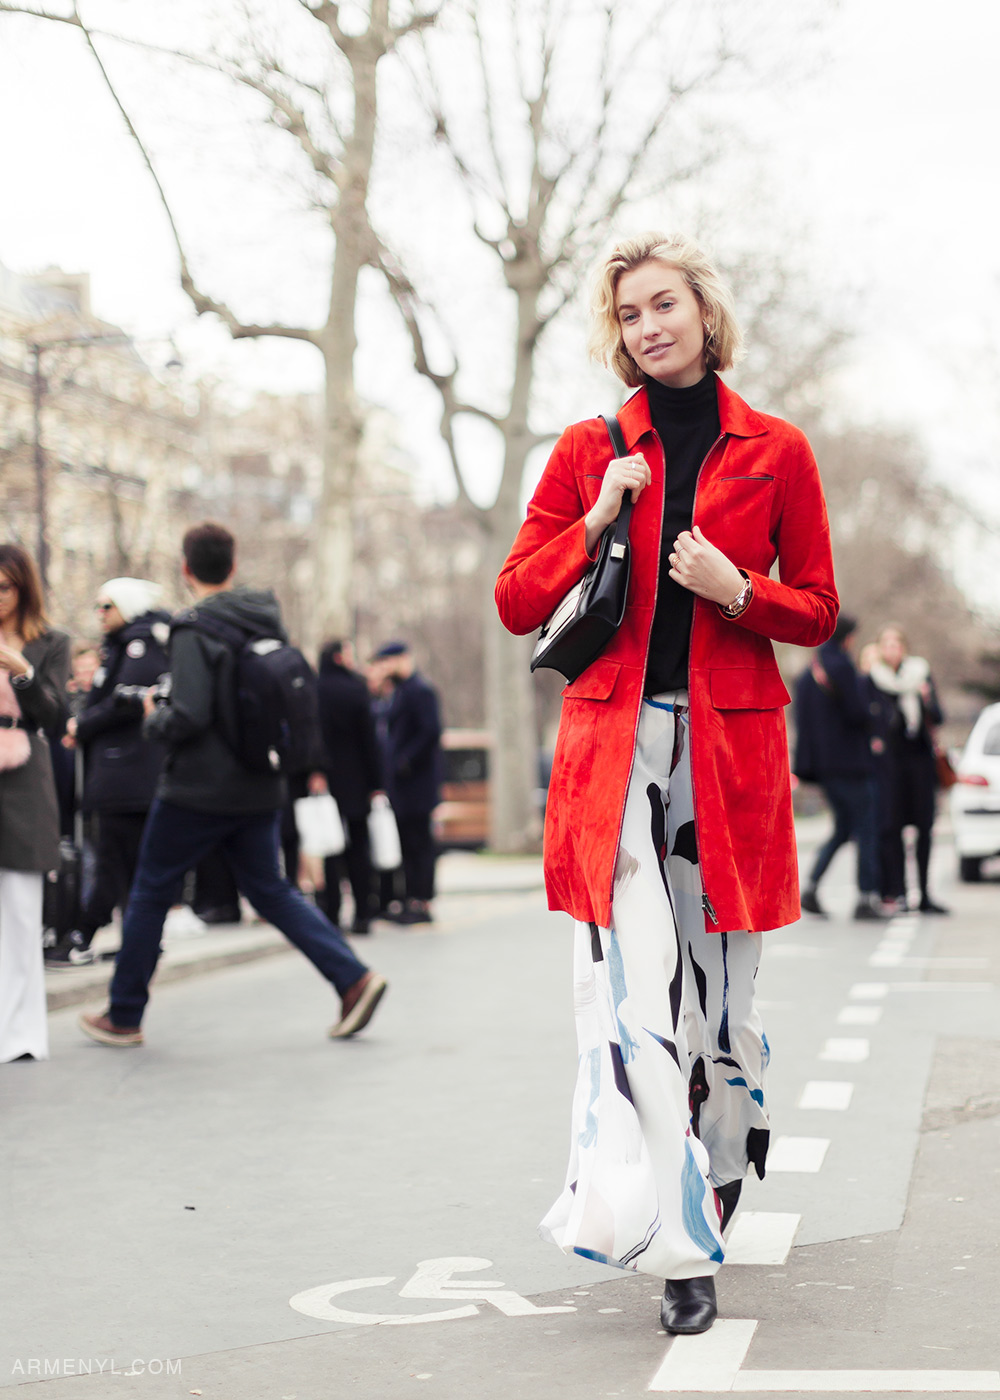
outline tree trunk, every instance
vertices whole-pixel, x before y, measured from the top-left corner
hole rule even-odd
[[[496,576],[506,557],[520,521],[506,519],[498,513],[491,513],[491,528],[486,535],[486,572],[484,586],[484,651],[487,724],[495,739],[490,770],[491,810],[491,849],[500,852],[538,851],[541,838],[541,820],[535,794],[539,785],[537,724],[529,663],[532,639],[510,635],[498,619],[493,593]]]
[[[362,269],[370,261],[373,239],[365,206],[374,153],[376,122],[376,66],[386,51],[388,32],[388,0],[374,0],[368,32],[372,42],[353,45],[348,54],[353,76],[353,125],[345,146],[338,184],[339,196],[330,218],[335,243],[328,316],[320,341],[325,367],[323,478],[314,553],[315,614],[313,624],[315,645],[332,636],[349,637],[352,631],[353,511],[359,469],[362,426],[354,391],[354,359],[357,343],[355,321],[358,281]]]
[[[540,816],[536,799],[538,784],[538,731],[529,666],[531,639],[511,636],[500,624],[493,600],[494,583],[521,523],[520,494],[529,447],[528,409],[531,395],[538,287],[521,281],[516,288],[518,299],[518,336],[514,377],[509,408],[504,425],[505,451],[500,490],[487,518],[487,547],[485,649],[486,705],[490,726],[496,736],[494,775],[491,781],[492,803],[491,843],[494,850],[510,852],[538,849],[541,835]]]
[[[361,426],[353,391],[354,303],[353,288],[349,307],[332,324],[336,329],[324,334],[325,389],[323,435],[323,474],[314,542],[313,606],[308,610],[311,635],[306,639],[311,649],[318,650],[325,639],[350,637],[352,631],[353,515],[356,476],[359,469]]]

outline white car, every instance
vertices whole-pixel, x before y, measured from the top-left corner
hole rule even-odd
[[[987,706],[979,715],[956,767],[959,781],[950,788],[950,805],[961,880],[968,882],[980,881],[983,860],[1000,854],[1000,703]]]

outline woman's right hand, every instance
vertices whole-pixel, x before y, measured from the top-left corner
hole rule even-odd
[[[593,555],[604,530],[617,519],[625,491],[630,490],[633,503],[637,500],[640,493],[651,481],[651,471],[644,457],[639,452],[626,457],[613,459],[607,467],[598,499],[585,517],[586,529],[586,546],[588,554]]]

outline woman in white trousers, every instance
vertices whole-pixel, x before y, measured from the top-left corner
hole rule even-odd
[[[43,876],[59,862],[59,819],[47,732],[57,732],[66,720],[65,688],[69,667],[69,637],[49,628],[43,611],[41,584],[32,559],[19,545],[0,544],[0,1063],[48,1057],[42,937]]]

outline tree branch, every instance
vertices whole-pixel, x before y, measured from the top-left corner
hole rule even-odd
[[[96,48],[92,34],[82,20],[75,0],[73,14],[110,95],[139,151],[143,161],[158,193],[178,254],[181,287],[192,301],[199,315],[210,312],[219,316],[227,326],[234,339],[268,336],[284,337],[318,344],[316,333],[307,328],[293,327],[278,324],[266,325],[243,323],[228,306],[207,296],[198,289],[193,279],[178,228],[164,188],[148,151],[125,107]]]
[[[478,9],[474,3],[470,14],[483,84],[483,103],[489,151],[498,183],[501,203],[506,211],[510,211],[512,207],[500,153],[495,116],[495,100],[489,76],[484,38],[479,22]]]
[[[478,406],[461,401],[454,390],[458,369],[457,363],[446,373],[435,371],[430,365],[423,334],[416,311],[418,298],[412,283],[399,267],[395,265],[384,246],[380,244],[374,259],[375,264],[384,276],[409,333],[417,372],[434,384],[441,398],[442,406],[440,421],[441,436],[447,448],[458,494],[463,506],[479,517],[485,517],[489,512],[473,500],[465,486],[454,436],[454,419],[461,414],[470,414],[488,422],[499,431],[503,431],[503,420]]]
[[[285,122],[277,124],[296,139],[317,174],[337,185],[336,158],[317,144],[312,137],[305,114],[300,107],[271,84],[263,80],[237,70],[228,75],[237,82],[259,93],[285,118]],[[282,70],[272,67],[271,71],[280,75]]]
[[[351,42],[350,37],[342,30],[339,20],[339,4],[332,0],[321,0],[316,4],[310,4],[308,0],[299,0],[300,5],[311,15],[326,24],[338,46],[343,52],[347,52],[345,45]]]
[[[441,7],[429,12],[416,14],[412,19],[405,23],[391,28],[387,46],[387,52],[394,50],[401,40],[410,33],[423,31],[435,24],[441,13]]]
[[[8,3],[8,0],[0,0],[0,12],[21,14],[50,21],[68,24],[74,27],[83,28],[82,21],[76,12],[75,4],[72,15],[63,15],[41,10],[34,9],[23,5]]]

